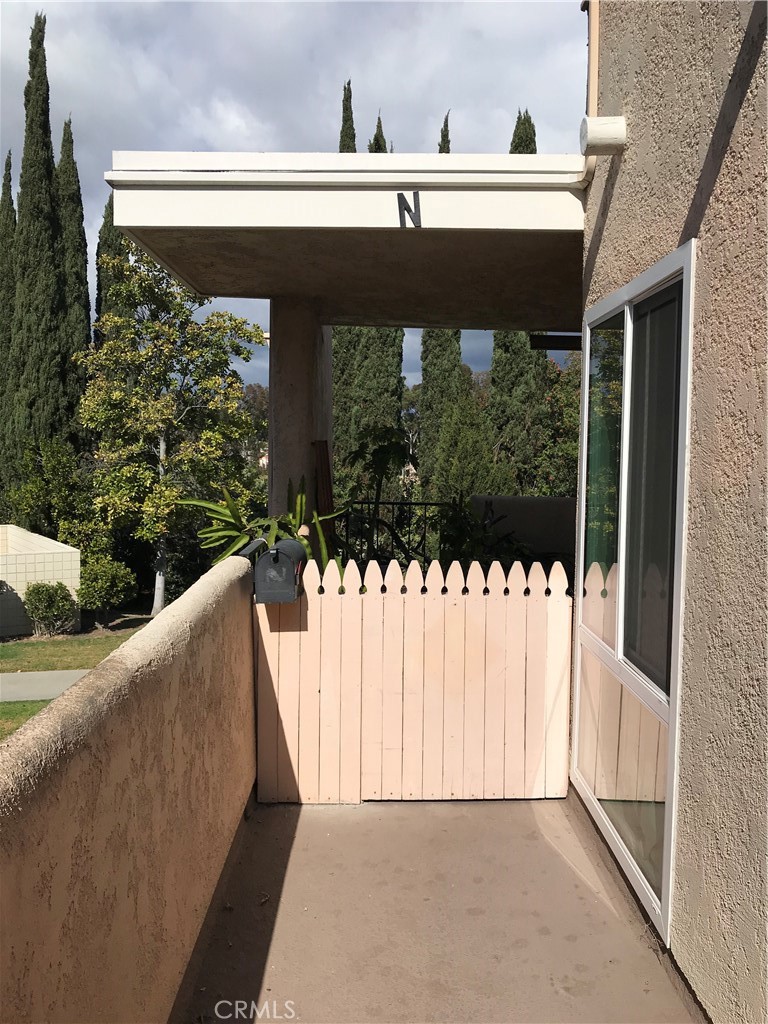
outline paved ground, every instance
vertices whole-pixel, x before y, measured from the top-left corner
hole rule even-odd
[[[360,807],[257,806],[241,828],[170,1019],[188,1024],[227,1019],[240,999],[261,1009],[268,1000],[270,1017],[313,1022],[586,1022],[658,1024],[696,1020],[657,955],[647,927],[575,796],[566,801],[366,804]]]
[[[39,672],[0,673],[0,701],[43,700],[53,699],[57,697],[86,674],[87,670],[70,670]]]

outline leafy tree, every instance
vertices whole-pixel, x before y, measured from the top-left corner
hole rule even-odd
[[[230,364],[232,357],[250,359],[249,343],[263,343],[262,329],[226,312],[211,311],[202,321],[196,316],[207,302],[187,290],[135,246],[128,246],[129,260],[104,258],[106,268],[115,275],[111,291],[119,308],[132,310],[131,316],[105,312],[98,322],[102,345],[80,356],[87,373],[87,387],[80,407],[83,424],[97,432],[95,483],[98,496],[95,504],[110,526],[127,524],[137,538],[150,542],[155,550],[155,594],[152,614],[164,607],[169,534],[173,530],[175,505],[183,494],[212,492],[226,481],[242,476],[243,447],[252,426],[243,407],[243,383]]]
[[[125,565],[106,554],[95,554],[84,562],[81,573],[81,580],[77,595],[81,608],[95,612],[97,625],[107,626],[111,611],[122,606],[136,595],[136,578],[134,573]]]
[[[384,136],[380,112],[379,114],[373,138],[368,143],[368,149],[369,153],[387,153],[387,146],[385,136]]]
[[[257,458],[267,450],[268,434],[269,388],[258,383],[251,383],[245,386],[243,396],[243,406],[249,417],[252,425],[253,439],[256,444],[258,453]]]
[[[29,76],[25,89],[25,135],[20,180],[14,248],[15,294],[10,351],[7,368],[7,383],[3,438],[4,457],[10,462],[11,478],[18,477],[18,463],[28,443],[50,437],[71,427],[77,400],[77,369],[71,359],[73,350],[62,329],[63,296],[58,208],[50,127],[49,94],[44,43],[46,19],[37,13],[32,30],[29,57]]]
[[[11,336],[15,291],[14,266],[14,242],[16,226],[16,215],[12,196],[11,161],[11,152],[6,156],[0,203],[0,365],[5,369],[0,379],[0,419],[5,420],[8,415],[5,392],[6,371],[8,367],[11,347]]]
[[[339,143],[339,153],[356,153],[356,137],[353,114],[352,99],[351,80],[348,80],[343,87],[342,110],[342,118]]]
[[[510,154],[536,154],[537,150],[535,125],[527,108],[524,112],[518,111],[516,122],[509,150]]]
[[[87,273],[87,246],[84,225],[82,197],[77,166],[75,162],[71,118],[64,125],[60,159],[55,172],[61,233],[61,266],[63,274],[64,297],[62,313],[63,344],[66,350],[73,353],[83,350],[89,345],[91,332],[90,307]],[[81,381],[74,371],[69,374],[67,383],[71,393],[68,397],[72,409],[77,405],[82,390]]]

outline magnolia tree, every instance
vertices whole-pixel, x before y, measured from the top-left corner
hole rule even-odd
[[[137,538],[151,542],[155,551],[155,589],[152,615],[164,607],[168,541],[178,500],[188,494],[210,491],[237,478],[253,423],[243,407],[243,383],[231,364],[232,358],[250,359],[250,345],[263,343],[262,329],[226,312],[214,311],[203,317],[201,311],[208,301],[192,294],[134,245],[127,245],[124,258],[102,257],[110,279],[110,309],[130,310],[130,316],[104,312],[95,326],[99,343],[80,357],[88,378],[80,409],[81,421],[97,435],[95,482],[97,508],[111,526],[129,526]]]

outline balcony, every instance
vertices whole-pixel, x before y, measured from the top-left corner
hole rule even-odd
[[[252,793],[257,776],[255,671],[261,648],[254,638],[248,562],[233,557],[215,568],[150,624],[0,747],[0,881],[2,901],[2,1020],[10,1022],[213,1022],[218,1020],[391,1021],[685,1021],[701,1019],[665,964],[666,959],[576,796],[546,800],[371,801],[351,805],[257,804]]]

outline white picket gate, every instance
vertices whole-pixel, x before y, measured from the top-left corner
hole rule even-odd
[[[567,790],[569,728],[572,601],[563,567],[557,562],[548,577],[538,562],[527,575],[517,562],[506,577],[498,562],[491,566],[487,578],[478,563],[471,564],[466,578],[457,562],[444,575],[438,563],[432,563],[424,579],[419,563],[410,563],[405,575],[394,561],[383,576],[377,564],[367,566],[364,583],[354,561],[345,568],[342,587],[337,565],[329,565],[321,582],[316,563],[310,562],[304,572],[305,595],[295,604],[255,605],[257,704],[257,793],[264,802],[353,803],[369,800],[424,800],[563,797]]]

